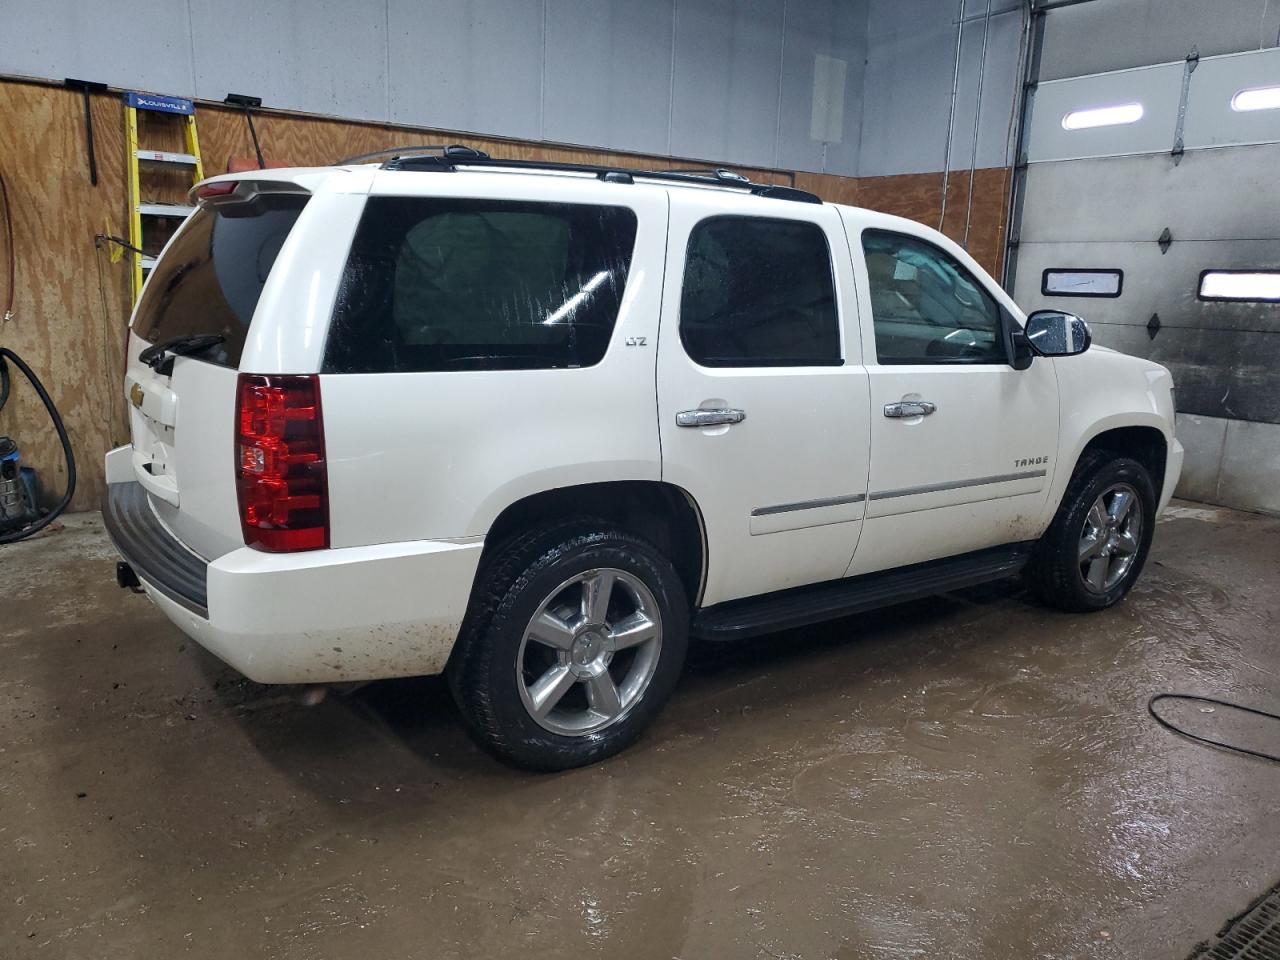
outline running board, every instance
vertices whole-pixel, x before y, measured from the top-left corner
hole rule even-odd
[[[728,642],[786,629],[801,627],[898,603],[918,599],[1013,576],[1020,572],[1030,557],[1033,542],[1001,546],[949,558],[838,580],[825,582],[719,604],[697,611],[690,632],[697,638]]]

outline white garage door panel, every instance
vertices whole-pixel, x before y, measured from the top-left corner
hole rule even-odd
[[[1031,165],[1027,171],[1026,196],[1020,235],[1022,243],[1056,240],[1086,241],[1155,240],[1166,226],[1176,239],[1271,238],[1280,236],[1280,145],[1271,144],[1189,152],[1176,166],[1167,153],[1142,156],[1093,159]]]
[[[1280,305],[1257,303],[1204,302],[1198,299],[1199,275],[1204,269],[1280,269],[1280,239],[1220,241],[1175,241],[1163,255],[1155,242],[1068,242],[1024,244],[1020,249],[1014,296],[1018,303],[1029,309],[1060,309],[1079,314],[1092,322],[1136,325],[1145,328],[1153,312],[1158,312],[1164,329],[1173,326],[1211,326],[1217,329],[1280,331]],[[1114,298],[1045,296],[1041,292],[1043,270],[1064,268],[1117,269],[1124,271],[1121,296]]]
[[[1280,110],[1235,111],[1231,107],[1232,97],[1243,89],[1280,85],[1280,48],[1202,60],[1193,74],[1189,94],[1183,144],[1189,149],[1200,147],[1280,141]]]
[[[1040,84],[1034,92],[1028,157],[1031,162],[1128,154],[1168,149],[1176,123],[1183,65],[1174,63]],[[1135,123],[1086,129],[1068,130],[1063,127],[1063,120],[1069,112],[1137,102],[1143,105],[1143,117]]]

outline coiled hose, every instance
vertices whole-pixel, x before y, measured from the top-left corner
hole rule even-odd
[[[0,347],[0,411],[9,398],[10,389],[9,360],[23,374],[32,385],[44,406],[56,431],[63,450],[67,469],[67,480],[65,492],[54,508],[34,522],[20,529],[0,534],[0,545],[16,542],[31,536],[48,525],[66,510],[75,491],[77,478],[75,462],[70,441],[60,414],[40,380],[31,369],[17,354],[5,347]]]

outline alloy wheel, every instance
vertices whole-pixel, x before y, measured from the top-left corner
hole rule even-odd
[[[1087,514],[1078,544],[1078,555],[1080,575],[1087,589],[1095,593],[1106,593],[1122,580],[1133,566],[1141,544],[1143,515],[1140,499],[1136,489],[1128,483],[1116,483],[1104,490],[1097,498]]]
[[[619,568],[600,568],[585,571],[563,582],[541,603],[525,630],[516,660],[517,678],[522,702],[532,718],[542,727],[561,736],[583,736],[601,731],[623,717],[641,700],[656,670],[662,645],[661,615],[654,594],[639,578]]]

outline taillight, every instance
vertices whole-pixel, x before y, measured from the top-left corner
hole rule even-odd
[[[327,477],[319,380],[316,375],[239,375],[236,408],[236,481],[242,531],[246,545],[267,551],[282,552],[326,548],[329,543]]]
[[[238,185],[238,181],[220,181],[209,183],[205,183],[195,188],[195,194],[198,199],[204,199],[228,196],[234,193]]]

